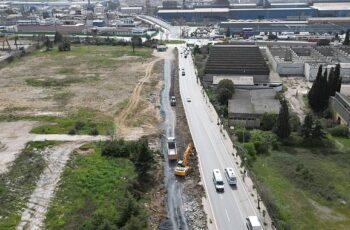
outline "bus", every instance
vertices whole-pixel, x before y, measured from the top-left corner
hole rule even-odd
[[[252,28],[242,28],[242,34],[244,39],[246,39],[252,36],[254,36],[254,29]]]

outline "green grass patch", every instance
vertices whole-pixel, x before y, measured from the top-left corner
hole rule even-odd
[[[63,87],[68,86],[72,84],[88,82],[95,81],[96,81],[100,78],[93,76],[95,77],[75,77],[55,78],[44,78],[38,79],[34,78],[28,79],[25,80],[27,84],[36,87]]]
[[[270,155],[266,156],[258,155],[257,160],[252,164],[252,168],[255,174],[258,178],[271,192],[273,200],[278,210],[279,217],[290,225],[291,229],[347,229],[350,224],[350,180],[348,179],[350,175],[350,152],[347,150],[329,153],[328,149],[316,148],[300,148],[284,147],[277,151],[273,151]],[[349,148],[349,140],[345,139],[338,139],[337,140]]]
[[[67,52],[60,52],[56,49],[47,52],[45,51],[41,51],[35,52],[35,56],[62,56],[62,57],[70,55],[75,56],[80,56],[91,55],[91,59],[102,57],[110,57],[133,56],[137,56],[145,58],[148,58],[152,56],[153,49],[145,47],[140,48],[136,47],[134,53],[131,46],[116,46],[98,45],[100,46],[92,45],[73,45],[71,51]],[[100,53],[100,51],[105,51],[104,53]]]
[[[86,155],[73,154],[61,178],[61,183],[58,189],[55,197],[51,203],[46,218],[45,223],[46,229],[89,229],[91,222],[96,216],[102,216],[104,221],[113,222],[120,213],[120,209],[126,198],[127,191],[136,178],[134,167],[130,160],[123,158],[114,158],[101,156],[100,149],[92,144],[89,146],[94,148],[94,152]]]
[[[15,227],[19,222],[21,213],[21,209],[25,207],[26,203],[35,187],[35,185],[46,165],[42,155],[38,151],[46,147],[51,146],[57,143],[52,141],[46,141],[42,142],[32,142],[28,143],[25,149],[18,156],[7,173],[0,175],[0,217],[0,229],[15,229]]]
[[[115,128],[114,122],[112,118],[104,115],[96,111],[85,108],[80,108],[77,112],[69,114],[67,117],[42,116],[32,117],[36,120],[45,122],[46,124],[36,127],[31,130],[32,133],[43,134],[67,134],[71,129],[75,129],[77,134],[92,134],[90,133],[93,129],[97,129],[98,133],[102,135],[107,135],[113,133]]]

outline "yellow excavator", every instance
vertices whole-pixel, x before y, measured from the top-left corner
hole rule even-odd
[[[192,155],[193,148],[193,144],[191,143],[189,143],[186,149],[186,150],[183,155],[183,159],[178,161],[176,166],[175,169],[175,175],[178,176],[184,177],[188,175],[190,170],[189,163],[189,157],[191,153]]]

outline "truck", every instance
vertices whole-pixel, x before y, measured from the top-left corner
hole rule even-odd
[[[175,176],[179,176],[184,177],[188,175],[190,170],[189,163],[189,157],[192,153],[193,149],[193,144],[191,143],[189,143],[183,155],[183,159],[178,161],[174,171],[175,175]]]
[[[177,154],[176,141],[175,137],[169,137],[167,142],[168,146],[168,160],[173,161],[173,160],[177,160]]]
[[[171,106],[176,106],[176,100],[175,96],[171,96],[170,102]]]

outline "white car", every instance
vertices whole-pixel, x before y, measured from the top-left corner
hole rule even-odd
[[[191,98],[189,97],[187,97],[186,101],[189,102],[191,102]]]

